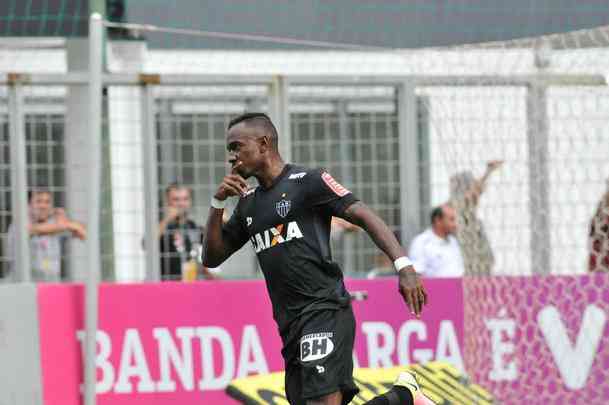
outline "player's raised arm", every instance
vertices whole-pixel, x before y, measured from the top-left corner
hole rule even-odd
[[[399,274],[399,290],[412,313],[418,317],[427,301],[427,294],[423,286],[417,273],[407,257],[405,251],[389,228],[381,218],[372,210],[364,204],[360,202],[356,202],[348,207],[343,214],[343,218],[364,229],[370,236],[376,245],[384,252],[388,255],[393,262]]]
[[[223,225],[223,213],[227,198],[234,196],[243,196],[247,190],[247,184],[243,178],[236,172],[239,162],[233,166],[231,173],[225,176],[217,191],[213,197],[203,240],[202,261],[205,266],[210,267],[217,267],[244,244],[247,240],[247,234],[241,225],[238,212],[234,212],[232,217],[226,225]]]

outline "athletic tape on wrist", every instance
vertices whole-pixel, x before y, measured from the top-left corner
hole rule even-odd
[[[398,272],[402,269],[413,264],[409,258],[405,256],[401,256],[403,257],[400,257],[394,261],[394,267],[397,272]]]
[[[226,205],[226,200],[222,201],[215,198],[212,198],[211,201],[211,206],[216,209],[224,209]]]

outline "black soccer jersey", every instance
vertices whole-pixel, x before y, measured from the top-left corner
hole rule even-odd
[[[224,237],[230,240],[232,245],[242,247],[248,240],[254,249],[265,277],[267,287],[273,306],[273,315],[285,340],[290,323],[306,312],[319,309],[336,309],[348,305],[349,297],[343,282],[342,271],[332,260],[330,248],[330,228],[332,216],[340,216],[344,210],[357,200],[352,193],[335,181],[329,173],[321,169],[308,169],[288,164],[270,187],[266,188],[259,186],[240,199],[230,220],[223,228]]]

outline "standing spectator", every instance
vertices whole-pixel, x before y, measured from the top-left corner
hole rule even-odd
[[[81,240],[86,239],[86,229],[84,225],[67,217],[63,208],[54,207],[52,193],[44,189],[38,189],[28,193],[29,221],[27,228],[30,238],[30,259],[32,270],[32,280],[37,281],[57,282],[61,280],[61,261],[64,242],[70,237],[75,237]],[[15,231],[12,224],[8,231],[8,251],[11,258],[11,273],[14,273],[15,242]]]
[[[592,272],[599,271],[609,272],[609,177],[607,180],[607,189],[598,205],[597,209],[591,221],[589,235],[589,251],[588,270]]]
[[[177,280],[192,281],[196,279],[201,271],[205,278],[215,278],[214,274],[198,262],[197,258],[200,257],[201,242],[203,228],[189,217],[192,206],[192,193],[190,188],[173,182],[167,188],[165,193],[166,205],[163,218],[159,224],[161,267],[161,280]]]
[[[494,256],[484,227],[477,215],[477,211],[480,198],[486,188],[488,179],[492,173],[502,166],[503,161],[496,160],[487,162],[487,169],[481,178],[475,179],[471,171],[464,171],[451,176],[450,183],[451,203],[457,211],[457,229],[456,236],[462,251],[466,275],[490,275],[494,262]]]
[[[448,203],[433,209],[431,215],[431,228],[416,236],[411,244],[409,255],[413,261],[416,271],[426,277],[461,277],[464,272],[464,266],[458,242],[454,235],[456,230],[456,212]]]

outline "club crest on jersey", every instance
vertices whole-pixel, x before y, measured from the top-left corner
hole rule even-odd
[[[258,253],[283,243],[289,242],[294,239],[299,239],[304,237],[296,221],[292,221],[286,224],[280,224],[258,233],[250,238],[251,243],[256,253]]]
[[[276,210],[279,216],[283,218],[285,218],[289,212],[291,207],[291,201],[289,200],[282,199],[282,200],[276,203]]]

